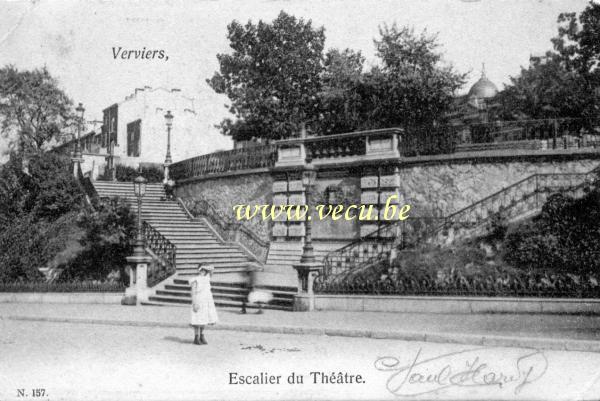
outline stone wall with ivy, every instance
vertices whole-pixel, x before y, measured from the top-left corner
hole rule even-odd
[[[176,196],[188,200],[203,198],[210,202],[221,214],[235,218],[233,207],[239,204],[253,205],[272,204],[272,181],[270,173],[257,173],[249,175],[235,175],[197,181],[178,186],[176,190]],[[270,222],[263,222],[261,218],[256,218],[242,223],[264,240],[268,241],[270,237]]]
[[[543,173],[586,173],[600,165],[600,159],[593,158],[576,160],[561,160],[556,158],[552,160],[538,161],[518,161],[496,162],[492,161],[446,162],[424,165],[416,165],[400,168],[400,192],[404,197],[404,203],[412,205],[411,214],[415,216],[445,216],[468,206],[475,202],[534,174]]]

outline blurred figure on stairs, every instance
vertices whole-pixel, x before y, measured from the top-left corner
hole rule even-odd
[[[267,291],[258,290],[255,288],[257,284],[257,275],[259,271],[263,271],[263,267],[259,264],[255,262],[250,262],[248,265],[248,271],[247,269],[248,279],[247,287],[248,289],[248,296],[242,300],[242,307],[241,314],[246,314],[247,312],[246,308],[248,303],[254,304],[258,304],[259,307],[258,314],[263,314],[262,308],[263,304],[270,302],[272,298],[272,294]]]

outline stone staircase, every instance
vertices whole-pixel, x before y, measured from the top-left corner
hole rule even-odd
[[[212,264],[215,268],[211,282],[215,303],[219,306],[241,307],[242,301],[247,296],[247,267],[251,260],[236,244],[223,241],[206,220],[193,218],[177,200],[166,200],[162,184],[147,184],[142,206],[142,220],[149,224],[176,247],[176,274],[163,281],[154,287],[154,294],[150,296],[147,304],[160,305],[178,305],[191,303],[189,277],[195,275],[198,263]],[[133,184],[128,182],[95,181],[94,186],[99,198],[108,198],[117,196],[126,200],[130,205],[133,211],[137,213],[137,200],[133,192]],[[291,309],[296,288],[289,286],[263,286],[263,288],[272,292],[275,299],[265,308],[282,309]]]

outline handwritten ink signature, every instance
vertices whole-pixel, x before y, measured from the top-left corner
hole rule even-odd
[[[504,358],[500,361],[486,362],[479,356],[490,348],[469,349],[445,354],[426,359],[421,358],[421,347],[413,359],[408,364],[404,364],[399,358],[388,356],[378,358],[375,362],[375,368],[381,371],[389,371],[393,372],[386,382],[387,390],[397,396],[415,396],[435,392],[452,387],[465,387],[496,386],[501,389],[514,384],[514,393],[519,394],[525,386],[534,382],[544,375],[548,366],[548,362],[543,352],[536,350],[528,351],[524,354],[519,355],[514,361],[508,361]],[[505,365],[501,367],[495,365]]]

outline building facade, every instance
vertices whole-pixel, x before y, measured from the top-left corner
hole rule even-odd
[[[152,88],[147,86],[137,89],[123,100],[104,109],[101,127],[92,130],[81,136],[83,156],[82,172],[91,174],[95,178],[104,172],[111,156],[114,164],[137,168],[141,164],[153,164],[160,165],[164,163],[167,149],[167,129],[164,115],[169,111],[174,116],[170,144],[172,159],[176,161],[221,150],[230,150],[233,146],[231,139],[222,135],[213,125],[216,121],[204,122],[212,116],[198,115],[194,98],[185,96],[179,89]],[[56,148],[60,151],[73,152],[76,144],[76,138]]]

